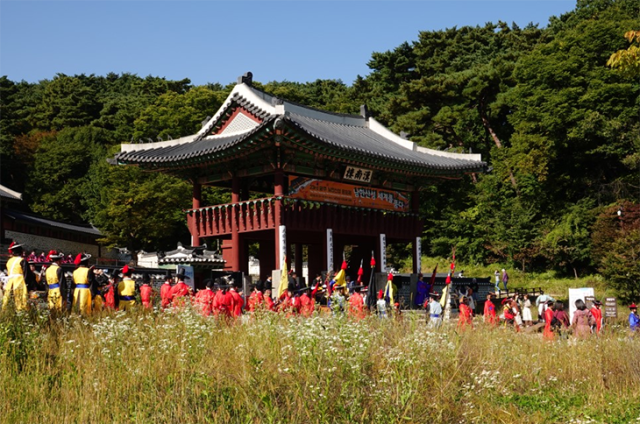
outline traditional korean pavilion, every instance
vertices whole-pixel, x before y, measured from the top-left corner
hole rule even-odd
[[[363,259],[368,279],[370,252],[375,252],[377,272],[386,272],[385,251],[387,243],[414,243],[414,273],[419,272],[420,242],[423,224],[418,213],[419,190],[441,178],[460,178],[463,174],[483,172],[486,167],[479,154],[458,154],[424,148],[390,131],[371,117],[363,106],[359,117],[318,110],[275,97],[253,87],[251,73],[246,73],[238,82],[222,106],[196,134],[169,141],[137,144],[123,144],[115,159],[120,165],[135,165],[149,171],[168,173],[193,182],[192,209],[185,212],[194,247],[206,239],[220,239],[226,270],[248,272],[248,245],[258,243],[262,277],[281,267],[285,256],[294,269],[302,270],[303,250],[305,245],[310,278],[327,269],[340,269],[344,246],[351,246],[350,274],[354,276]],[[201,201],[202,187],[208,185],[231,189],[231,204],[203,205]]]

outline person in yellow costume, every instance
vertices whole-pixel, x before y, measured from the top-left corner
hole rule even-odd
[[[27,297],[28,289],[27,284],[31,281],[35,282],[35,277],[23,256],[23,250],[22,245],[13,241],[9,247],[9,253],[11,256],[7,262],[6,266],[8,271],[8,277],[6,285],[4,289],[3,309],[9,304],[10,299],[13,299],[14,305],[16,310],[25,310],[27,307]]]
[[[134,307],[136,303],[135,297],[136,291],[136,286],[135,281],[131,278],[132,272],[135,270],[127,265],[125,265],[122,270],[123,278],[118,284],[117,291],[118,289],[118,309],[123,310],[128,310]]]
[[[93,272],[93,265],[90,269],[88,266],[88,261],[91,257],[91,254],[81,253],[75,257],[74,263],[77,268],[73,273],[73,310],[85,315],[91,314],[92,308],[92,296],[95,286],[95,276]]]
[[[52,264],[46,269],[45,275],[48,288],[48,301],[50,310],[60,312],[66,309],[66,302],[65,295],[67,292],[67,282],[60,264],[62,258],[61,254],[54,250],[50,250],[46,260]]]

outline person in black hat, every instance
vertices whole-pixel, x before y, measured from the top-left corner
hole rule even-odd
[[[24,310],[27,306],[27,301],[28,285],[30,281],[35,281],[35,276],[31,270],[23,256],[23,246],[13,241],[9,247],[9,251],[10,257],[6,265],[8,272],[7,282],[4,289],[5,293],[3,299],[3,309],[9,304],[9,300],[13,299],[16,310]]]
[[[190,277],[185,274],[185,270],[181,269],[179,273],[176,275],[177,283],[171,288],[170,295],[172,306],[184,306],[185,302],[184,303],[185,298],[190,295],[190,288],[185,282],[186,279],[190,279]]]
[[[160,289],[161,305],[162,308],[165,309],[169,307],[171,303],[171,293],[173,278],[169,275],[167,275],[163,284]]]
[[[51,250],[47,257],[47,262],[50,262],[50,266],[46,269],[45,276],[48,288],[48,301],[50,310],[58,312],[62,312],[65,308],[64,296],[67,292],[67,285],[63,270],[60,266],[62,255],[55,250]]]
[[[212,312],[212,307],[215,294],[213,291],[214,284],[212,279],[207,279],[204,281],[205,285],[205,289],[198,291],[195,296],[194,301],[203,316],[210,316]]]
[[[152,300],[153,293],[153,289],[151,285],[151,279],[149,274],[146,272],[143,276],[142,284],[139,289],[141,302],[145,309],[152,309],[153,305]]]
[[[262,293],[259,289],[257,284],[253,284],[251,287],[252,291],[247,301],[247,308],[249,312],[253,312],[257,309],[261,308],[264,301],[264,298]]]
[[[595,321],[595,325],[592,328],[592,332],[596,333],[594,334],[599,334],[602,326],[602,312],[601,307],[602,303],[598,300],[594,300],[592,306],[590,310],[593,316]]]
[[[92,310],[92,299],[96,284],[95,277],[93,270],[93,265],[90,269],[88,266],[88,261],[91,257],[91,255],[86,253],[79,253],[75,258],[74,263],[77,267],[73,272],[73,283],[72,287],[73,297],[73,309],[84,315],[89,315]]]
[[[117,299],[118,309],[123,310],[128,310],[132,308],[136,305],[136,286],[135,281],[131,278],[134,270],[126,264],[121,271],[123,275],[123,279],[119,283],[117,287],[118,296]]]
[[[428,318],[428,328],[437,328],[441,326],[442,320],[442,306],[438,300],[440,296],[438,293],[433,292],[429,294],[430,301],[428,305],[428,312],[427,310]]]
[[[272,276],[270,275],[268,275],[264,282],[263,287],[264,291],[269,290],[273,290]]]

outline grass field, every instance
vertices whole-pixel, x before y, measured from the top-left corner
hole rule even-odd
[[[373,317],[357,322],[343,317],[285,318],[272,313],[261,314],[230,325],[212,318],[203,318],[189,308],[171,312],[121,312],[86,318],[75,316],[52,319],[45,313],[3,313],[0,317],[0,423],[21,423],[379,423],[640,423],[640,338],[631,339],[623,326],[611,325],[603,336],[586,341],[566,340],[545,343],[539,334],[517,334],[506,328],[487,328],[478,321],[474,330],[458,332],[453,324],[436,331],[428,331],[422,319],[408,314],[401,320],[383,320]]]

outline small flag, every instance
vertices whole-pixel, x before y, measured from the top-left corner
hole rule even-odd
[[[286,254],[284,257],[281,273],[281,280],[278,289],[278,299],[282,297],[282,296],[285,292],[288,286],[288,278],[287,263]]]
[[[370,263],[371,267],[371,271],[369,283],[367,293],[367,306],[371,309],[375,307],[376,303],[376,293],[374,281],[374,278],[376,262],[374,257],[374,253],[372,250],[372,255]]]

